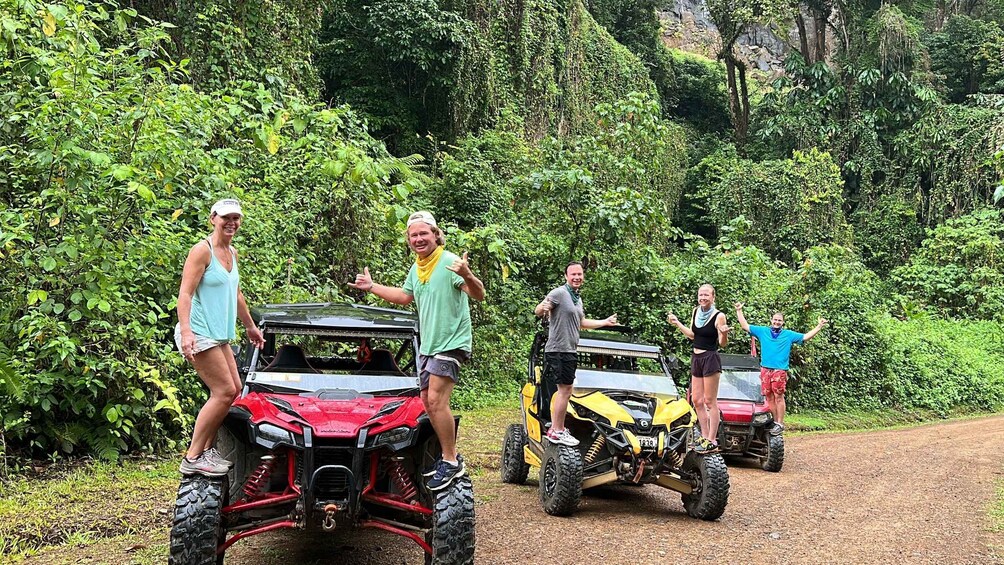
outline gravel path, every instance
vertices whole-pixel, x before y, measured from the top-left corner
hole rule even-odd
[[[488,470],[475,483],[480,503],[477,509],[477,559],[482,564],[516,564],[601,562],[611,564],[679,562],[886,563],[1004,563],[1004,534],[989,531],[987,517],[997,481],[1004,470],[1000,454],[1004,452],[1004,416],[949,422],[907,429],[849,434],[824,434],[788,437],[784,471],[775,475],[743,461],[729,461],[731,491],[728,509],[718,522],[702,522],[686,517],[678,494],[654,486],[605,488],[587,494],[578,513],[570,518],[550,518],[539,507],[535,480],[525,486],[501,485],[494,470]],[[228,553],[227,563],[302,563],[375,564],[422,563],[422,555],[411,543],[380,532],[345,532],[335,536],[268,534],[239,542]]]

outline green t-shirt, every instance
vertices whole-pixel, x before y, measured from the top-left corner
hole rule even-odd
[[[403,287],[404,292],[414,297],[419,317],[420,351],[421,355],[431,355],[455,349],[462,349],[470,354],[472,342],[472,329],[468,297],[459,287],[464,283],[463,278],[446,268],[460,258],[452,253],[444,250],[427,283],[423,284],[419,282],[417,274],[417,265],[413,264],[408,274]]]

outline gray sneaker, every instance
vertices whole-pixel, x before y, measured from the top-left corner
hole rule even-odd
[[[230,461],[224,458],[220,452],[214,447],[211,447],[203,453],[203,456],[215,463],[227,466],[229,468],[233,468],[233,462]]]
[[[546,435],[547,439],[552,443],[573,447],[578,446],[580,442],[569,433],[567,429],[563,430],[560,432],[555,432],[552,427]]]
[[[778,436],[782,435],[784,430],[784,425],[780,423],[775,423],[773,427],[769,431],[770,435]]]
[[[180,467],[180,471],[182,475],[192,475],[197,474],[212,477],[226,476],[228,470],[228,466],[209,460],[203,453],[193,460],[183,457]]]

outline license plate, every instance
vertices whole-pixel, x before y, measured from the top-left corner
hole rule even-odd
[[[655,449],[657,446],[657,438],[653,437],[638,437],[639,443],[642,448],[649,449]]]

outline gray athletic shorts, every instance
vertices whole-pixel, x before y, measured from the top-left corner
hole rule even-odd
[[[428,356],[419,354],[417,364],[419,371],[421,390],[425,390],[429,387],[430,375],[436,375],[452,379],[456,384],[459,380],[460,367],[470,359],[470,353],[461,349],[453,349]]]
[[[193,355],[200,353],[204,351],[220,345],[230,344],[228,340],[215,340],[211,338],[195,334],[196,339],[194,349]],[[180,323],[176,324],[175,333],[175,342],[179,352],[184,356],[185,351],[182,351],[182,340],[181,336]]]

